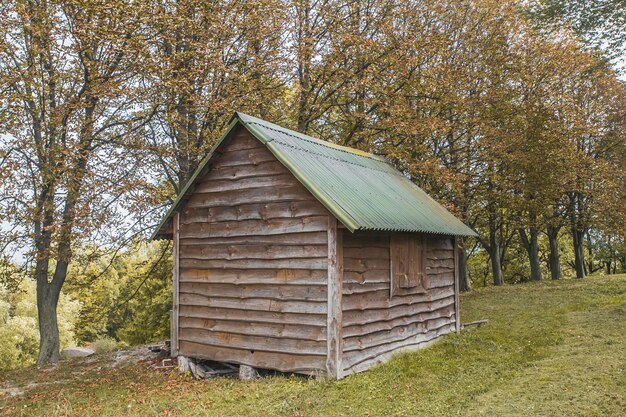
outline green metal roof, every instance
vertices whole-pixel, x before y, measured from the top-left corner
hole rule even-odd
[[[152,238],[170,235],[165,229],[173,212],[179,210],[192,192],[196,178],[203,173],[214,151],[230,134],[239,123],[260,140],[329,211],[351,231],[364,230],[422,232],[461,236],[476,236],[475,232],[454,216],[396,169],[383,157],[317,139],[241,113],[236,112],[227,131],[203,161],[157,229]]]

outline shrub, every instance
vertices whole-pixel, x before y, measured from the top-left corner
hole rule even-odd
[[[104,353],[110,352],[115,350],[119,347],[118,343],[115,339],[108,337],[102,337],[93,342],[91,346],[94,351],[99,354]]]

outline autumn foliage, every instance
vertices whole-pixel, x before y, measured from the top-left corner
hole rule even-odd
[[[462,265],[487,254],[494,284],[520,279],[507,271],[512,256],[525,261],[522,277],[539,281],[547,270],[555,280],[564,274],[560,255],[565,244],[573,249],[572,273],[581,278],[599,268],[626,268],[626,135],[626,87],[599,54],[588,50],[568,29],[542,31],[522,12],[523,3],[506,0],[413,0],[407,1],[263,0],[258,2],[182,0],[94,1],[78,0],[9,0],[0,5],[0,213],[3,222],[0,243],[4,256],[16,258],[37,282],[40,333],[40,363],[58,359],[57,303],[75,248],[90,242],[113,255],[149,233],[165,207],[181,189],[237,109],[327,140],[381,154],[478,232],[479,240],[466,242]],[[472,279],[465,272],[462,282],[467,289]]]

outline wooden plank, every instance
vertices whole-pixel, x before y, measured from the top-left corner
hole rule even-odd
[[[357,232],[348,234],[344,238],[344,251],[349,248],[376,247],[385,249],[389,252],[390,238],[389,234],[380,234],[380,232]]]
[[[435,335],[430,339],[400,347],[383,353],[380,353],[373,357],[362,361],[356,365],[344,370],[345,376],[364,371],[379,363],[386,362],[396,355],[405,352],[410,352],[425,348],[425,347],[429,346],[439,340],[443,335]]]
[[[453,317],[438,317],[428,321],[412,323],[406,326],[396,327],[392,329],[368,334],[360,336],[347,338],[344,341],[344,352],[348,352],[357,350],[359,351],[389,344],[394,342],[406,340],[410,338],[435,330],[455,322]]]
[[[379,259],[375,258],[369,259],[364,259],[344,258],[344,269],[348,271],[360,273],[364,273],[371,270],[383,270],[389,268],[389,259]]]
[[[302,201],[311,201],[315,198],[300,184],[296,184],[291,186],[278,188],[274,187],[263,187],[251,188],[242,193],[240,190],[196,193],[192,194],[186,206],[190,208],[201,207],[208,207],[229,206],[253,203],[271,202]]]
[[[266,220],[276,218],[298,218],[312,216],[323,216],[328,215],[328,211],[317,201],[288,201],[284,202],[280,202],[244,204],[232,206],[202,207],[197,207],[193,208],[186,207],[181,216],[181,224],[230,221],[249,220]]]
[[[342,239],[343,231],[338,231],[337,224],[337,219],[332,216],[328,216],[328,300],[327,304],[328,308],[327,312],[328,316],[327,321],[327,349],[326,370],[329,378],[337,379],[341,379],[343,367],[341,362],[343,354],[342,319],[342,296],[343,246]]]
[[[243,335],[227,332],[218,332],[205,329],[189,328],[180,328],[179,334],[180,340],[184,340],[214,346],[258,351],[263,352],[286,353],[301,355],[325,355],[326,351],[326,341],[299,340],[264,336]]]
[[[458,244],[458,238],[454,236],[453,240],[454,256],[454,279],[455,301],[455,329],[457,334],[460,333],[462,326],[460,316],[460,297],[459,274],[459,261],[458,257],[459,253]]]
[[[251,164],[251,163],[257,165],[264,162],[273,161],[277,158],[266,148],[254,148],[255,149],[232,150],[234,151],[225,152],[220,156],[217,162],[221,167],[231,166],[235,166]]]
[[[429,285],[428,288],[431,289],[444,287],[455,286],[454,278],[454,274],[452,273],[438,274],[434,275],[427,272]]]
[[[327,245],[269,245],[247,244],[239,244],[237,245],[201,246],[197,245],[187,246],[181,246],[181,258],[188,259],[225,260],[250,259],[266,259],[270,260],[304,258],[322,258],[327,256]]]
[[[292,313],[315,314],[322,314],[326,313],[326,302],[322,302],[308,301],[309,302],[295,301],[276,300],[261,298],[251,298],[243,299],[209,296],[205,296],[200,294],[186,293],[180,293],[180,304],[182,305],[215,307],[248,310],[252,312],[257,311],[288,312]]]
[[[421,266],[423,265],[422,260],[422,255],[423,253],[420,238],[413,234],[409,236],[408,245],[408,277],[408,281],[403,289],[406,290],[421,284],[420,281],[422,277],[421,274],[422,270]]]
[[[389,298],[393,297],[394,293],[401,287],[403,282],[408,282],[409,278],[409,237],[405,234],[396,233],[391,236],[390,245],[390,261],[388,262],[390,266],[390,287]]]
[[[380,308],[364,310],[343,310],[343,326],[366,324],[381,321],[391,320],[400,317],[409,317],[424,312],[433,311],[449,305],[454,305],[454,297],[451,295],[447,297],[427,303],[421,303],[417,304],[396,306],[392,308]]]
[[[265,284],[272,285],[277,284],[304,285],[321,285],[326,288],[327,269],[318,270],[304,269],[226,269],[222,268],[208,269],[201,269],[181,268],[180,273],[180,282],[203,282],[239,284],[241,285],[250,284]]]
[[[262,298],[275,300],[302,301],[316,301],[325,302],[327,298],[327,291],[325,287],[320,285],[281,285],[257,284],[253,285],[247,284],[242,285],[230,284],[202,283],[196,283],[180,282],[180,293],[198,294],[207,296],[245,299],[254,298]]]
[[[389,251],[389,247],[363,246],[359,247],[355,246],[344,248],[344,259],[369,259],[374,258],[388,261],[390,256]]]
[[[433,311],[427,311],[420,313],[399,317],[389,320],[376,321],[365,324],[357,324],[349,326],[344,325],[343,330],[344,339],[356,336],[360,336],[382,331],[393,329],[400,326],[405,326],[414,323],[424,322],[435,318],[444,317],[451,318],[454,314],[454,304],[448,305]]]
[[[344,355],[344,365],[346,370],[347,370],[363,362],[380,356],[388,352],[393,352],[407,346],[416,345],[439,337],[440,336],[448,333],[454,329],[454,323],[445,325],[439,329],[429,332],[412,336],[405,340],[395,342],[360,351],[353,351]]]
[[[454,269],[454,260],[451,256],[451,258],[441,259],[436,259],[438,260],[432,259],[428,260],[428,266],[431,268],[447,268],[451,270]]]
[[[346,295],[343,302],[343,311],[358,310],[363,311],[373,309],[386,308],[403,305],[409,305],[427,303],[454,295],[454,289],[450,287],[442,287],[424,293],[398,296],[389,299],[387,291],[372,291],[367,293],[361,294]]]
[[[211,193],[237,190],[244,191],[251,189],[263,187],[281,187],[283,188],[292,186],[298,182],[290,173],[282,173],[273,175],[263,175],[254,177],[235,179],[212,179],[208,178],[203,182],[198,184],[194,190],[197,193]]]
[[[327,216],[312,216],[307,218],[293,219],[248,220],[227,222],[203,223],[195,223],[191,225],[184,225],[181,229],[181,237],[188,238],[221,237],[260,235],[276,235],[292,233],[312,232],[326,230],[327,220]]]
[[[317,374],[322,374],[325,369],[325,356],[301,355],[271,352],[263,352],[252,350],[245,350],[226,347],[219,347],[211,346],[200,343],[181,341],[181,345],[180,350],[182,355],[198,358],[230,363],[242,364],[258,368],[275,369],[282,372],[293,372]]]
[[[173,297],[173,301],[171,331],[171,356],[174,357],[178,356],[179,346],[179,328],[178,324],[179,320],[179,272],[180,268],[179,255],[179,243],[180,239],[179,226],[179,221],[180,217],[178,212],[174,212],[172,221],[173,227]]]
[[[447,237],[432,237],[432,235],[429,239],[430,247],[435,248],[442,250],[448,250],[452,251],[453,249],[453,243],[451,239]]]
[[[273,323],[298,325],[315,326],[325,329],[327,318],[327,313],[314,314],[306,313],[289,313],[270,311],[255,311],[252,315],[249,310],[217,307],[209,307],[205,305],[180,305],[180,317],[186,317],[210,320],[231,321],[249,321],[253,323]]]
[[[372,283],[356,283],[352,282],[348,283],[344,280],[343,285],[343,296],[351,295],[356,294],[361,294],[374,291],[388,291],[389,287],[388,282]]]
[[[222,146],[223,149],[218,149],[221,153],[240,150],[249,149],[260,149],[258,148],[266,149],[265,145],[253,136],[244,128],[240,128],[233,136],[229,142],[226,146]]]
[[[225,260],[203,260],[182,258],[180,261],[181,268],[202,269],[216,269],[220,268],[229,269],[286,269],[312,269],[323,270],[327,269],[327,257],[322,258],[305,258],[283,259],[247,259]]]
[[[289,172],[278,160],[271,160],[270,161],[254,164],[251,163],[234,166],[222,166],[217,163],[206,176],[200,179],[199,183],[210,180],[229,179],[240,179],[252,177],[256,177],[260,175],[266,175],[281,174]]]
[[[321,244],[326,245],[327,241],[327,231],[319,231],[296,233],[289,233],[270,235],[251,235],[237,236],[215,237],[193,238],[180,238],[181,245],[189,246],[194,245],[226,245],[251,244],[270,245],[274,244],[279,245],[297,245],[306,244],[317,245]]]
[[[282,322],[278,323],[271,323],[256,321],[254,319],[241,321],[208,319],[193,317],[186,317],[181,315],[180,322],[180,328],[190,328],[203,329],[216,332],[226,332],[243,335],[264,336],[269,336],[277,338],[283,338],[324,342],[326,341],[326,336],[325,327],[302,324],[303,323],[291,324]]]
[[[427,260],[449,259],[453,259],[454,257],[454,251],[450,250],[431,249],[427,251],[426,256]]]
[[[427,266],[426,270],[428,274],[432,275],[448,273],[453,273],[453,268],[451,267],[433,267]]]
[[[390,274],[389,268],[380,269],[376,270],[374,269],[363,272],[347,271],[344,266],[344,283],[367,284],[387,283],[387,288],[390,280],[389,274]]]

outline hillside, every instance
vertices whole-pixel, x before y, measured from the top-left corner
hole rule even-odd
[[[227,378],[196,381],[169,369],[154,370],[149,362],[126,362],[111,367],[112,355],[102,355],[94,359],[69,362],[38,372],[32,369],[5,373],[0,378],[0,415],[87,415],[110,416],[132,415],[307,416],[334,415],[406,416],[425,415],[519,415],[616,416],[625,414],[626,405],[626,275],[481,289],[462,296],[462,322],[488,318],[490,323],[479,328],[470,328],[459,335],[451,335],[426,350],[399,356],[388,363],[338,382],[281,376],[245,382]]]

